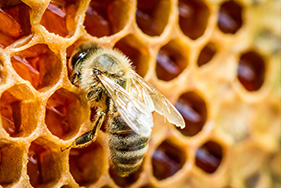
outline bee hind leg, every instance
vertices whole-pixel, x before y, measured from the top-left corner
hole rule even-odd
[[[92,130],[89,131],[80,136],[73,142],[64,148],[61,148],[61,150],[62,152],[70,148],[80,148],[85,146],[91,142],[91,141],[95,141],[96,137],[97,137],[97,133],[101,126],[104,120],[106,114],[103,110],[100,115],[95,123],[95,124]]]

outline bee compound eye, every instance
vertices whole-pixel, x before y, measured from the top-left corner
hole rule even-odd
[[[76,67],[79,62],[82,62],[83,58],[84,60],[88,53],[88,50],[83,51],[77,52],[74,56],[73,55],[71,59],[71,63],[72,69],[74,69],[75,65]]]

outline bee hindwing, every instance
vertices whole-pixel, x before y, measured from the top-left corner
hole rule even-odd
[[[101,82],[104,87],[113,101],[120,115],[130,128],[138,134],[146,137],[150,136],[151,132],[151,128],[153,127],[153,121],[152,114],[148,107],[144,104],[137,100],[133,98],[128,94],[126,90],[109,78],[104,75],[100,74],[102,75],[97,75]]]
[[[133,90],[138,91],[138,98],[145,100],[143,101],[148,101],[149,99],[146,98],[150,98],[153,104],[153,107],[151,107],[151,102],[148,104],[150,109],[155,109],[155,111],[164,116],[168,119],[168,121],[174,124],[179,127],[183,128],[185,127],[185,123],[182,116],[181,115],[176,109],[169,101],[169,100],[152,86],[136,73],[133,71],[131,71],[132,78],[131,79],[131,85],[127,87],[130,88],[133,92]]]

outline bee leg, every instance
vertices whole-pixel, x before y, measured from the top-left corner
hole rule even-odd
[[[97,137],[97,133],[101,126],[104,120],[106,113],[103,111],[102,111],[92,130],[89,131],[80,136],[73,142],[65,148],[61,148],[61,150],[62,152],[70,148],[80,148],[85,146],[91,142],[91,141],[95,141],[96,137]]]

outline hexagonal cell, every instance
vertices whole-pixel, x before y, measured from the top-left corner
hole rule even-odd
[[[20,178],[23,165],[23,161],[22,160],[24,152],[22,148],[22,147],[11,144],[1,144],[0,149],[0,185],[4,187],[5,187],[17,182]]]
[[[63,165],[63,159],[61,156],[62,153],[59,151],[56,152],[51,149],[45,145],[55,145],[52,143],[47,143],[40,138],[32,142],[29,148],[28,154],[27,173],[29,177],[29,180],[32,186],[35,187],[43,186],[49,183],[54,182],[59,180],[62,172],[63,170],[62,163]]]
[[[266,68],[264,59],[261,55],[254,51],[250,51],[246,52],[241,55],[237,72],[237,76],[242,85],[249,91],[255,91],[259,89],[262,85],[265,79],[265,74]]]
[[[139,28],[146,34],[152,36],[159,36],[164,30],[168,22],[169,16],[171,9],[171,4],[169,0],[138,0],[137,5],[136,18],[136,22]]]
[[[115,46],[117,48],[121,51],[127,56],[129,57],[133,64],[132,64],[137,73],[143,77],[144,77],[148,69],[149,53],[145,45],[141,43],[137,38],[132,35],[129,35],[117,42]]]
[[[175,106],[178,111],[180,112],[184,119],[187,126],[183,129],[177,128],[183,135],[188,136],[193,136],[199,133],[202,129],[207,119],[207,109],[206,104],[203,98],[195,92],[194,93],[193,91],[182,94],[178,100]]]
[[[31,34],[30,15],[30,7],[20,1],[4,1],[0,3],[0,22],[1,20],[0,29],[0,48],[3,48],[9,45],[14,42],[18,39],[24,36]]]
[[[213,57],[216,53],[217,52],[217,48],[215,43],[211,42],[210,42],[205,45],[205,46],[201,51],[198,58],[197,63],[199,67],[208,63]]]
[[[75,0],[52,0],[48,6],[41,19],[40,24],[46,28],[50,33],[53,33],[59,35],[63,37],[69,36],[73,34],[75,30],[76,26],[75,18],[77,9],[79,5],[79,1]]]
[[[218,22],[218,26],[221,31],[225,33],[234,34],[240,29],[243,23],[242,17],[243,7],[236,1],[226,1],[220,6],[219,13]]]
[[[29,48],[14,55],[11,59],[12,65],[15,70],[23,79],[28,81],[32,84],[35,89],[39,90],[45,87],[51,86],[58,81],[61,71],[61,63],[59,58],[49,49],[47,45],[43,44],[38,44]]]
[[[217,142],[211,141],[207,141],[207,142],[197,149],[195,163],[197,167],[208,173],[214,173],[217,169],[221,163],[223,156],[223,148]]]
[[[161,48],[157,56],[156,61],[156,72],[157,76],[160,80],[169,81],[175,78],[187,67],[188,61],[189,50],[184,44],[179,41],[181,40],[173,40]]]
[[[168,178],[172,176],[180,170],[183,166],[187,159],[187,156],[185,152],[178,146],[170,140],[164,140],[156,149],[153,154],[152,158],[153,174],[158,180],[162,180]]]
[[[105,157],[104,150],[100,144],[96,141],[95,141],[88,146],[80,149],[71,149],[69,155],[69,159],[70,171],[76,182],[81,186],[86,186],[90,184],[95,183],[100,177],[104,171],[105,165],[107,158]]]
[[[203,35],[207,27],[208,21],[210,15],[210,11],[206,4],[202,1],[194,0],[179,0],[178,4],[179,16],[179,25],[183,33],[190,38],[194,40],[198,38]]]
[[[87,32],[93,36],[99,37],[108,36],[112,35],[122,30],[127,23],[129,19],[130,6],[127,0],[92,0],[87,10],[84,25]]]
[[[39,110],[35,103],[32,103],[32,102],[28,100],[28,101],[23,100],[17,96],[15,96],[14,89],[15,91],[17,86],[15,86],[11,88],[2,93],[2,95],[0,99],[0,109],[2,124],[2,126],[7,133],[12,137],[24,137],[29,135],[33,132],[37,125],[36,117],[38,114]],[[21,88],[23,92],[25,90],[22,86]]]
[[[87,114],[85,111],[79,98],[73,94],[64,89],[59,89],[48,99],[46,109],[45,122],[48,128],[52,134],[62,139],[68,139],[75,135],[79,129],[80,126],[85,119]]]

